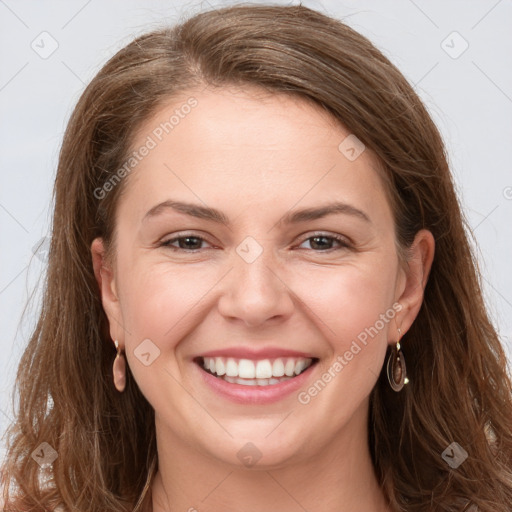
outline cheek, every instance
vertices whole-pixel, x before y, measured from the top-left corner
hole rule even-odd
[[[293,288],[306,305],[305,311],[314,322],[316,329],[320,330],[327,345],[322,352],[330,359],[337,356],[346,354],[351,366],[350,372],[363,365],[374,369],[378,374],[387,343],[389,327],[393,326],[397,304],[393,308],[396,276],[392,259],[381,258],[380,262],[374,261],[367,264],[349,265],[335,269],[321,268],[300,273],[306,279],[295,279]]]
[[[165,407],[165,400],[161,403],[161,389],[167,389],[165,397],[175,396],[178,400],[183,390],[175,385],[180,373],[180,362],[175,355],[179,343],[201,322],[205,315],[201,299],[215,284],[215,276],[199,272],[157,263],[132,266],[124,278],[121,296],[123,321],[125,325],[125,342],[127,362],[134,377],[141,391],[155,408]]]
[[[142,261],[125,269],[121,297],[123,320],[126,326],[126,346],[133,349],[145,339],[149,338],[162,350],[175,347],[195,322],[200,322],[199,315],[204,315],[202,298],[208,296],[208,292],[213,289],[219,277],[211,268],[188,267],[172,265],[167,262],[147,263]]]
[[[325,429],[335,429],[346,422],[368,397],[374,387],[382,368],[387,348],[388,330],[393,324],[397,311],[397,305],[394,301],[395,278],[392,263],[388,261],[387,272],[381,271],[380,265],[346,267],[332,273],[329,279],[320,279],[318,275],[311,275],[303,285],[303,296],[318,318],[316,325],[322,332],[328,346],[324,353],[326,357],[320,363],[317,379],[301,390],[297,396],[298,402],[304,406],[304,413],[308,414],[310,405],[318,410],[329,411],[329,426]]]

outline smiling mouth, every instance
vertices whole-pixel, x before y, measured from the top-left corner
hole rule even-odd
[[[233,384],[239,384],[249,386],[265,386],[274,385],[295,378],[317,362],[319,358],[285,357],[270,359],[255,360],[230,357],[199,357],[194,360],[200,367],[204,371],[220,379]]]

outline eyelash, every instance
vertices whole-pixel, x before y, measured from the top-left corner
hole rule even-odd
[[[322,233],[316,233],[304,239],[299,245],[309,240],[316,238],[324,238],[333,240],[339,243],[341,247],[335,248],[331,248],[323,250],[318,250],[310,249],[315,252],[324,253],[332,252],[333,250],[348,249],[352,247],[345,237],[338,235],[329,235]],[[159,247],[165,247],[175,251],[182,251],[188,253],[196,253],[202,249],[192,249],[190,250],[171,246],[170,244],[180,240],[189,238],[196,239],[200,241],[207,242],[207,240],[202,237],[191,234],[184,234],[184,235],[163,241],[159,245]]]

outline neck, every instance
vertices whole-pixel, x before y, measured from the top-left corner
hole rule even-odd
[[[153,512],[174,512],[178,511],[197,512],[236,512],[242,510],[279,510],[283,512],[295,512],[299,510],[314,510],[318,512],[340,512],[359,510],[370,512],[390,512],[375,474],[370,455],[367,435],[353,434],[359,432],[367,432],[367,407],[359,417],[353,417],[351,421],[354,425],[346,425],[333,440],[314,456],[303,460],[300,464],[283,464],[278,467],[261,469],[256,465],[250,468],[231,465],[199,452],[176,437],[172,431],[156,419],[159,466],[152,488]],[[359,430],[353,429],[355,425],[364,426]]]

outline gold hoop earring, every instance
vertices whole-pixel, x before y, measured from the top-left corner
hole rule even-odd
[[[392,347],[387,363],[387,375],[390,386],[396,393],[402,390],[405,384],[409,383],[406,370],[405,359],[400,346],[400,329],[398,329],[398,339],[395,347]]]
[[[117,351],[117,354],[113,364],[113,376],[114,384],[116,388],[119,392],[123,392],[126,386],[126,361],[124,356],[119,345],[119,343],[116,339],[114,343]]]

